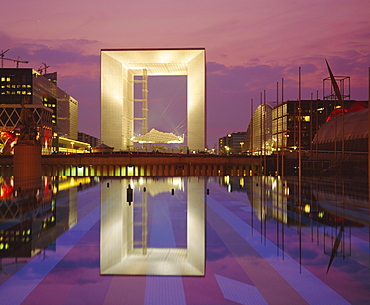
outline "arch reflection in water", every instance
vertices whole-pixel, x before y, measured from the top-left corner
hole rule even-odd
[[[115,179],[109,180],[110,188],[105,187],[105,183],[101,183],[101,210],[100,271],[101,275],[169,275],[204,276],[205,268],[205,191],[206,179],[197,177],[172,177],[166,178]],[[133,189],[133,200],[131,204],[126,201],[128,185]],[[183,242],[176,241],[176,236],[181,235],[182,230],[184,233]]]

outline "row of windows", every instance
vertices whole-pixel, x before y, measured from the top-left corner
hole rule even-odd
[[[30,238],[28,237],[17,238],[11,237],[13,238],[5,238],[5,240],[3,241],[8,242],[29,242],[30,240]],[[2,248],[0,243],[0,250],[3,250],[5,248],[6,250],[6,247],[2,246],[4,247]]]
[[[29,91],[21,90],[23,91],[17,90],[19,91],[2,91],[1,94],[4,95],[6,94],[11,95],[29,95],[33,94]]]
[[[45,108],[46,107],[55,108],[56,106],[56,104],[50,104],[44,103]]]
[[[0,242],[2,239],[4,234],[7,235],[17,235],[15,236],[22,235],[30,235],[31,231],[29,228],[27,231],[25,230],[20,231],[20,230],[1,231],[0,232]]]
[[[6,85],[1,85],[1,88],[31,88],[31,85],[21,84],[23,85],[17,84],[18,85],[13,84],[13,85],[8,84]]]
[[[21,83],[30,82],[32,77],[32,75],[31,74],[27,75],[23,74],[24,73],[18,74],[18,73],[14,75],[15,74],[13,74],[5,76],[2,76],[0,79],[1,82],[23,82]]]

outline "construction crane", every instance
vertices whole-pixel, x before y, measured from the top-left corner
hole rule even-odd
[[[18,55],[18,59],[15,60],[15,59],[4,58],[5,60],[9,60],[12,61],[16,63],[16,68],[19,68],[19,63],[24,63],[28,64],[28,61],[23,61],[19,60],[20,57]]]
[[[0,54],[1,60],[1,68],[3,68],[3,62],[5,53],[9,51],[9,49],[5,50],[6,51],[2,50]]]
[[[4,64],[3,66],[3,61],[6,60],[12,61],[16,63],[16,68],[19,68],[19,63],[26,63],[27,65],[28,61],[23,61],[19,60],[20,57],[18,55],[18,59],[4,58],[6,57],[4,57],[5,53],[9,51],[9,49],[8,49],[5,51],[2,50],[0,54],[1,60],[1,68],[3,68]]]
[[[46,64],[47,63],[42,62],[42,63],[44,67],[40,66],[38,70],[39,73],[42,74],[46,74],[47,70],[47,68],[51,67]]]

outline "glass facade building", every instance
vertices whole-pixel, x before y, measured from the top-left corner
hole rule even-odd
[[[33,69],[9,68],[2,68],[0,71],[0,104],[11,104],[20,105],[24,101],[28,104],[43,106],[47,107],[53,111],[52,120],[53,131],[62,136],[77,140],[78,126],[78,101],[62,90],[56,84],[56,77],[55,73],[42,75]]]
[[[265,103],[258,106],[253,115],[250,123],[248,127],[244,143],[244,152],[254,155],[267,154],[267,155],[271,154],[274,146],[272,139],[272,115],[273,107],[269,104]]]
[[[261,104],[255,111],[248,127],[243,151],[257,155],[265,152],[269,155],[276,151],[296,151],[300,145],[302,150],[314,150],[319,149],[317,142],[312,141],[319,130],[325,123],[339,115],[345,114],[349,111],[357,111],[366,106],[367,102],[360,102],[352,100],[344,100],[342,105],[336,100],[332,100],[328,99],[324,100],[317,99],[315,100],[289,100],[275,107],[268,104]],[[339,118],[337,126],[338,130],[345,130],[347,127],[338,124],[343,121]],[[301,134],[301,139],[298,135]]]

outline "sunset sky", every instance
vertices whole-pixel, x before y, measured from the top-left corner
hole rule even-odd
[[[217,147],[218,138],[232,132],[246,131],[251,115],[251,98],[256,108],[261,92],[266,91],[267,101],[276,101],[276,86],[284,78],[285,89],[284,94],[285,99],[298,99],[298,69],[302,66],[302,99],[308,99],[318,91],[321,99],[323,78],[328,76],[325,64],[326,57],[335,75],[351,76],[351,98],[359,100],[368,100],[368,68],[370,64],[370,0],[362,0],[170,0],[108,0],[104,1],[70,0],[16,0],[3,3],[0,12],[0,51],[10,49],[5,57],[30,61],[19,67],[39,69],[43,62],[50,66],[48,72],[58,71],[58,85],[79,101],[79,131],[100,137],[100,50],[106,48],[179,48],[206,47],[207,69],[207,143],[209,148]],[[154,78],[149,81],[149,128],[153,127],[161,131],[181,133],[185,115],[186,85],[183,76],[163,79]],[[13,62],[4,60],[4,67],[16,67]]]

